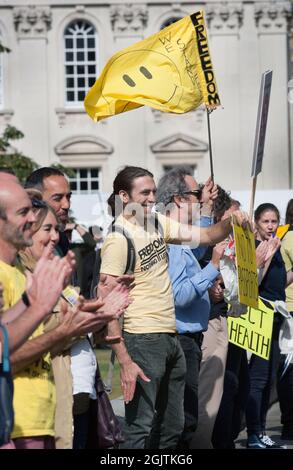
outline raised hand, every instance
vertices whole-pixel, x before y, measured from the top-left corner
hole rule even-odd
[[[268,249],[265,262],[266,261],[272,257],[273,257],[276,252],[280,248],[281,244],[281,242],[279,238],[277,237],[271,237],[268,241]]]
[[[266,240],[264,240],[257,246],[256,251],[256,260],[257,268],[263,268],[267,259],[268,247],[268,241]]]
[[[131,301],[129,297],[129,292],[126,286],[121,284],[117,284],[114,288],[104,299],[104,304],[103,308],[105,312],[112,312],[114,316],[119,317],[129,305]]]
[[[219,269],[219,265],[220,261],[223,256],[227,243],[225,239],[224,241],[217,243],[213,249],[211,263],[216,267],[214,268]]]
[[[67,277],[73,273],[65,258],[60,258],[53,255],[52,259],[49,251],[46,250],[36,265],[34,273],[26,272],[27,281],[26,290],[31,306],[36,305],[41,306],[45,313],[50,313],[53,309],[59,298],[64,287]]]
[[[212,181],[211,177],[210,176],[203,187],[202,192],[201,201],[203,204],[207,204],[211,206],[213,206],[213,202],[214,202],[218,195],[218,189],[216,184]]]
[[[224,299],[224,292],[223,285],[223,281],[221,277],[217,278],[213,285],[209,290],[209,295],[213,303],[217,303]]]
[[[98,290],[98,296],[100,296],[104,298],[118,285],[122,285],[130,289],[133,287],[134,276],[132,275],[123,275],[119,277],[115,277],[106,275],[105,274],[101,274],[100,276]]]
[[[107,323],[113,319],[113,314],[104,312],[100,309],[96,309],[92,310],[95,306],[93,304],[88,308],[92,309],[89,311],[82,310],[77,306],[71,307],[66,303],[62,300],[60,315],[60,324],[58,328],[61,330],[63,339],[67,340],[73,337],[78,336],[84,335],[101,329]]]
[[[233,223],[243,227],[243,228],[252,227],[252,226],[251,222],[247,213],[239,210],[236,211],[235,210],[231,216],[231,224]]]

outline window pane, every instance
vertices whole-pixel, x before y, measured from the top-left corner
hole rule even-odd
[[[94,190],[98,190],[99,188],[99,182],[97,181],[92,181],[91,184],[91,189]]]
[[[96,75],[96,66],[94,65],[89,65],[88,68],[88,72],[89,74],[93,74]]]
[[[67,88],[73,88],[74,86],[74,78],[67,78],[66,82]]]
[[[75,174],[75,178],[70,178],[71,189],[79,194],[80,192],[89,194],[92,192],[97,192],[100,188],[99,176],[100,176],[100,168],[75,168],[74,170]]]
[[[90,51],[92,52],[88,52],[88,61],[95,61],[95,51]]]
[[[84,61],[84,52],[77,52],[77,61]]]
[[[66,94],[67,100],[73,101],[77,103],[82,102],[89,88],[95,83],[96,77],[96,32],[94,27],[89,22],[79,19],[78,21],[74,21],[67,26],[65,33],[64,43],[65,47],[65,60],[67,65],[65,65],[66,87]],[[68,65],[71,61],[72,65]]]
[[[73,47],[73,39],[69,38],[66,38],[65,41],[65,47],[68,49],[72,49]]]
[[[98,177],[99,175],[99,170],[97,169],[92,169],[91,172],[91,177],[94,178]]]
[[[72,102],[74,101],[74,92],[72,91],[67,91],[67,101]]]
[[[69,75],[73,75],[74,71],[74,67],[72,66],[66,66],[66,74]]]
[[[77,38],[77,40],[76,44],[78,49],[83,49],[84,47],[84,39],[82,38]]]
[[[83,75],[85,72],[85,67],[83,66],[78,65],[77,68],[77,74],[79,75]]]
[[[85,79],[81,77],[82,78],[78,78],[78,87],[85,87]]]
[[[85,95],[85,91],[78,91],[78,101],[80,102],[84,101]]]
[[[73,61],[73,52],[66,52],[66,61],[71,62]]]
[[[87,41],[87,47],[90,48],[95,48],[95,39],[93,38],[88,38]]]
[[[87,178],[88,172],[88,170],[86,169],[81,169],[80,172],[80,177],[83,178]]]

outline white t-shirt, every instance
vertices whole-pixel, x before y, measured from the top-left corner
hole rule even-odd
[[[73,380],[73,395],[80,393],[89,393],[91,399],[96,399],[96,394],[94,386],[97,363],[95,354],[88,339],[85,338],[74,344],[71,348],[71,369]]]

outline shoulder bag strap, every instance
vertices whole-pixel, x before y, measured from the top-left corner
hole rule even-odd
[[[2,330],[3,334],[3,372],[9,372],[10,370],[9,351],[9,341],[8,334],[6,328],[2,325],[0,323],[0,329]]]

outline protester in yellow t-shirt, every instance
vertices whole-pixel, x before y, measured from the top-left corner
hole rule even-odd
[[[12,436],[13,438],[31,436],[49,435],[54,436],[54,423],[55,393],[49,352],[39,361],[37,361],[29,366],[24,370],[14,375],[14,400],[15,424]],[[0,260],[0,278],[4,288],[4,308],[5,310],[15,304],[20,298],[25,289],[26,280],[25,277],[17,267],[10,266]],[[41,324],[34,332],[30,338],[34,338],[43,333],[43,327]],[[24,406],[24,404],[29,404],[29,406]]]
[[[21,268],[17,264],[17,254],[19,249],[32,245],[32,225],[36,222],[36,218],[32,210],[31,201],[21,186],[11,182],[2,185],[0,193],[1,221],[0,250],[0,280],[4,289],[4,311],[16,304],[21,297],[25,289],[26,280]],[[14,374],[14,400],[15,424],[12,437],[17,438],[27,436],[54,436],[54,385],[50,368],[48,353],[41,362],[30,365],[24,370],[25,363],[21,368],[22,372]],[[31,337],[36,337],[42,333],[42,326],[39,326]],[[15,351],[11,358],[12,366],[19,353]],[[54,446],[54,438],[52,440],[50,447]]]

